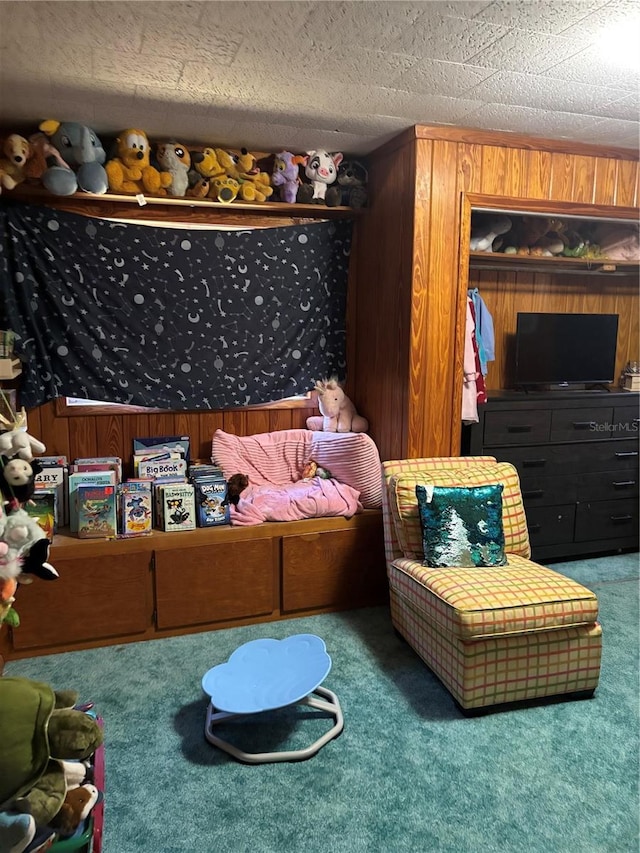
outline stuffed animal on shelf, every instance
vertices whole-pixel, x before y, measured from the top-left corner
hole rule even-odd
[[[366,206],[368,199],[367,185],[368,181],[368,173],[366,168],[362,162],[357,160],[343,160],[339,165],[337,177],[337,183],[341,191],[341,198],[339,203],[344,206],[348,206],[354,208],[360,208]]]
[[[505,234],[511,230],[512,226],[512,220],[506,216],[492,216],[488,217],[481,215],[474,219],[472,223],[470,243],[469,247],[470,251],[481,252],[492,252],[496,250],[495,242],[498,237]]]
[[[191,166],[191,158],[189,152],[185,146],[177,142],[169,142],[157,146],[156,156],[161,169],[170,175],[171,181],[167,188],[167,193],[174,197],[184,197],[189,189],[188,173]]]
[[[71,170],[71,168],[64,160],[56,148],[50,141],[46,134],[39,131],[29,136],[30,154],[24,169],[26,183],[40,183],[43,175],[51,165],[55,165],[64,170]]]
[[[7,503],[14,501],[19,504],[23,504],[29,501],[35,490],[35,476],[42,471],[40,464],[35,460],[28,461],[19,457],[12,458],[2,455],[0,459],[0,492]]]
[[[258,168],[256,158],[244,147],[238,152],[225,151],[216,147],[215,151],[219,161],[225,170],[225,174],[239,183],[239,189],[238,196],[241,200],[249,202],[265,202],[273,193],[273,189],[270,183],[269,175]]]
[[[308,429],[315,431],[340,432],[366,432],[368,428],[368,421],[363,417],[357,414],[355,406],[345,394],[336,377],[333,377],[316,382],[315,389],[318,394],[318,404],[322,417],[316,416],[309,417],[306,422]]]
[[[217,152],[222,150],[205,147],[200,151],[190,151],[192,164],[189,174],[189,180],[190,188],[186,194],[192,197],[205,197],[227,204],[235,200],[240,190],[240,183],[235,179],[227,175],[225,167],[220,161]]]
[[[0,433],[0,454],[4,455],[10,458],[17,456],[29,462],[33,460],[35,454],[42,454],[47,450],[44,444],[30,435],[19,427]]]
[[[336,206],[340,204],[341,196],[341,191],[339,187],[330,187],[336,181],[339,167],[343,159],[343,153],[330,154],[327,150],[318,149],[308,152],[305,158],[305,175],[310,183],[303,183],[298,190],[298,201],[302,203],[323,203],[329,206]]]
[[[287,203],[296,203],[298,188],[301,182],[299,175],[299,165],[304,165],[305,158],[288,151],[281,151],[275,155],[272,173],[271,182],[274,187],[278,188],[280,201]]]
[[[28,140],[18,134],[13,133],[6,137],[2,144],[2,157],[0,161],[0,194],[3,189],[12,190],[26,179],[25,168],[31,152]]]
[[[171,176],[168,172],[160,171],[150,164],[150,144],[145,132],[139,129],[126,129],[116,138],[117,156],[106,162],[105,169],[108,177],[109,189],[113,193],[136,194],[145,194],[163,197],[167,195],[167,189],[171,184]]]
[[[308,480],[317,477],[321,479],[331,479],[332,475],[329,470],[320,466],[313,460],[309,460],[304,467],[302,473],[302,480]]]
[[[42,175],[42,183],[53,194],[62,196],[71,195],[79,189],[85,192],[95,194],[104,194],[108,188],[108,177],[103,165],[106,159],[106,153],[98,136],[91,128],[76,122],[61,122],[49,119],[40,123],[39,130],[46,134],[63,159],[72,169],[64,169],[56,164],[50,166]]]
[[[227,482],[227,493],[225,499],[222,503],[222,507],[231,504],[237,506],[242,492],[249,486],[249,477],[243,474],[237,473],[238,474],[231,475]]]

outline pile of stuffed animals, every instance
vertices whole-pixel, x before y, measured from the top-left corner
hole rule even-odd
[[[0,147],[0,192],[13,189],[23,183],[41,185],[54,195],[67,196],[79,191],[99,195],[107,193],[147,196],[205,199],[229,204],[236,200],[261,203],[270,200],[285,203],[305,203],[360,208],[367,204],[368,172],[363,162],[320,149],[298,154],[285,150],[259,158],[244,148],[236,151],[212,146],[189,146],[181,141],[168,141],[152,144],[143,130],[136,128],[123,130],[106,148],[93,129],[77,122],[63,122],[49,119],[41,122],[36,132],[26,138],[14,132],[2,140]]]
[[[50,541],[44,531],[25,509],[35,489],[35,477],[42,470],[34,456],[35,452],[41,454],[47,449],[40,441],[26,433],[24,409],[11,424],[4,424],[11,427],[0,434],[0,624],[5,622],[14,627],[19,626],[19,617],[14,607],[15,595],[19,584],[31,583],[36,578],[55,581],[59,574],[49,562]]]
[[[4,676],[0,680],[0,842],[1,853],[29,853],[46,850],[58,839],[83,838],[87,820],[96,805],[103,800],[101,772],[96,773],[95,751],[103,744],[102,727],[90,703],[77,705],[78,694],[72,690],[57,691],[47,684],[25,678]]]
[[[498,253],[521,256],[582,258],[587,259],[630,260],[640,260],[640,244],[638,227],[624,223],[599,223],[594,221],[562,219],[543,216],[510,216],[477,212],[472,215],[470,246],[472,252]]]
[[[76,706],[77,695],[69,690],[58,694],[48,685],[27,679],[2,676],[0,680],[0,851],[19,853],[44,850],[56,839],[76,834],[102,795],[93,783],[89,759],[102,742],[102,729],[88,708]],[[36,578],[55,580],[59,574],[48,561],[50,543],[44,531],[25,509],[35,489],[35,478],[41,469],[34,455],[45,453],[45,445],[26,431],[26,417],[24,409],[18,414],[12,412],[10,420],[1,415],[0,452],[0,621],[16,629],[20,624],[14,605],[18,584],[30,583]]]

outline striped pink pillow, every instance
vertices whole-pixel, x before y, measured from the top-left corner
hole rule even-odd
[[[243,436],[227,433],[219,429],[214,432],[212,440],[212,461],[221,467],[225,478],[237,473],[247,474],[252,485],[284,485],[295,482],[301,478],[303,468],[311,456],[312,433],[305,429],[293,429]]]
[[[362,433],[337,433],[314,431],[310,457],[319,465],[328,469],[333,477],[337,480],[351,486],[360,492],[360,501],[364,508],[380,508],[382,503],[382,484],[381,461],[377,446],[368,434]]]

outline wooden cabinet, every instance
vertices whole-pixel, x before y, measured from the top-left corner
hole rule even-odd
[[[22,624],[11,632],[1,650],[7,659],[147,639],[336,610],[379,604],[387,600],[386,572],[380,510],[367,510],[351,518],[323,518],[294,522],[264,524],[245,528],[229,526],[171,533],[156,531],[146,537],[112,540],[81,540],[64,533],[54,537],[50,560],[60,573],[60,579],[49,582],[37,580],[18,589],[16,605]]]
[[[349,375],[359,410],[369,421],[383,460],[459,454],[460,448],[466,296],[468,288],[477,286],[493,317],[496,330],[496,360],[490,364],[488,389],[509,388],[510,346],[518,311],[560,311],[580,313],[615,313],[620,314],[618,371],[640,352],[640,298],[636,265],[603,273],[585,261],[542,259],[525,269],[516,269],[508,260],[498,269],[470,267],[469,245],[472,210],[509,211],[568,217],[592,217],[638,221],[638,152],[466,128],[413,126],[370,155],[369,182],[371,205],[358,225],[354,250],[353,335]],[[495,265],[493,256],[479,261]]]
[[[638,548],[639,510],[639,395],[626,392],[557,392],[527,394],[512,392],[492,395],[480,412],[480,422],[471,428],[470,454],[487,454],[512,463],[519,473],[534,558],[581,556],[618,549]]]
[[[309,608],[344,607],[379,603],[386,596],[386,575],[380,571],[379,557],[385,551],[381,526],[369,524],[365,529],[310,533],[282,538],[282,612],[291,613]]]
[[[240,619],[254,618],[271,615],[278,607],[274,599],[277,587],[278,556],[276,539],[266,538],[185,547],[177,554],[175,550],[154,552],[156,591],[156,626],[160,630]]]
[[[112,556],[105,553],[95,553],[95,549],[72,558],[66,557],[57,558],[53,547],[51,558],[60,576],[56,581],[35,581],[31,584],[20,586],[17,595],[16,607],[21,619],[20,627],[12,632],[13,648],[16,652],[36,649],[40,654],[49,647],[65,647],[95,641],[117,642],[121,639],[143,635],[152,625],[153,597],[150,553],[139,548]]]

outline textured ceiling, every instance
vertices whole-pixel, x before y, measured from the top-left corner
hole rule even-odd
[[[0,125],[27,133],[43,118],[79,121],[92,126],[101,135],[111,135],[129,127],[141,127],[153,140],[168,139],[269,151],[285,147],[298,151],[321,147],[354,155],[368,153],[412,124],[442,124],[496,130],[628,148],[638,148],[640,73],[600,59],[595,42],[606,27],[621,24],[640,41],[640,3],[636,0],[511,0],[467,2],[186,2],[109,2],[32,2],[0,2]]]

